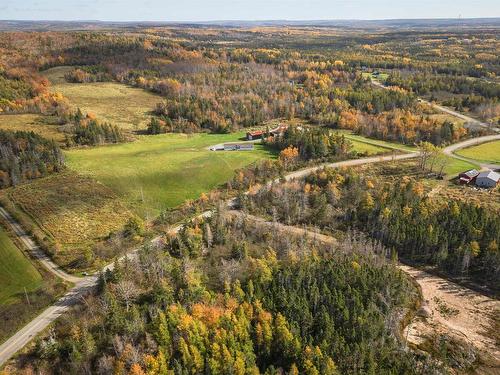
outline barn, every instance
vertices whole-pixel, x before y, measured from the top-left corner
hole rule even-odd
[[[500,174],[496,172],[492,171],[487,171],[480,173],[476,178],[476,183],[475,181],[476,186],[486,188],[492,188],[496,187],[500,180]]]
[[[460,184],[468,184],[472,182],[476,179],[480,172],[475,169],[471,169],[471,170],[466,171],[459,174],[458,176]]]

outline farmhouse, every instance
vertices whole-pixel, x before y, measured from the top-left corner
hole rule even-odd
[[[254,144],[250,142],[245,142],[241,143],[225,143],[224,146],[224,151],[250,151],[254,149]]]
[[[459,174],[458,176],[460,184],[468,184],[474,181],[479,174],[479,171],[475,170],[477,169],[472,169],[467,171],[466,171]]]
[[[260,139],[263,137],[264,131],[262,130],[256,130],[258,131],[247,132],[246,138],[248,139],[246,140],[251,140]]]
[[[487,171],[479,174],[476,178],[476,186],[487,188],[491,188],[496,187],[500,180],[500,174],[496,172],[492,171]]]
[[[265,132],[264,130],[257,130],[255,131],[247,132],[246,136],[247,140],[251,140],[260,139],[264,136]],[[272,137],[281,135],[288,127],[287,125],[278,125],[277,127],[269,131],[269,135]]]

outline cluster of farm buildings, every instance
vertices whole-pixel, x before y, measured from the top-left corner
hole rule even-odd
[[[499,184],[500,180],[500,174],[491,170],[480,172],[475,169],[470,170],[466,171],[459,174],[458,179],[459,183],[463,185],[474,185],[478,187],[485,188],[494,188]]]
[[[228,151],[250,151],[254,149],[254,145],[253,141],[266,137],[275,137],[280,135],[284,133],[288,127],[287,125],[279,125],[275,128],[270,130],[260,130],[250,131],[246,133],[246,142],[237,142],[225,143],[219,147],[210,148],[215,151],[221,150]]]

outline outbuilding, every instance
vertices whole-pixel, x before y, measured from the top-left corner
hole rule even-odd
[[[496,172],[492,171],[484,171],[486,172],[481,172],[476,178],[476,183],[475,181],[476,186],[486,188],[492,188],[496,187],[500,180],[500,174]]]
[[[471,169],[471,170],[466,171],[459,174],[458,176],[460,184],[468,184],[472,182],[476,179],[480,172],[475,169]]]
[[[254,149],[254,143],[252,142],[244,142],[240,143],[225,143],[224,146],[224,151],[250,151]]]

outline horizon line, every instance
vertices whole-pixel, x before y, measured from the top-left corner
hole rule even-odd
[[[495,16],[491,17],[445,17],[391,18],[358,18],[344,18],[334,19],[330,18],[320,19],[230,19],[196,20],[127,20],[75,19],[0,19],[0,22],[83,22],[106,23],[173,23],[182,24],[205,23],[239,22],[360,22],[405,21],[425,21],[430,20],[434,21],[439,20],[500,20],[500,16]]]

